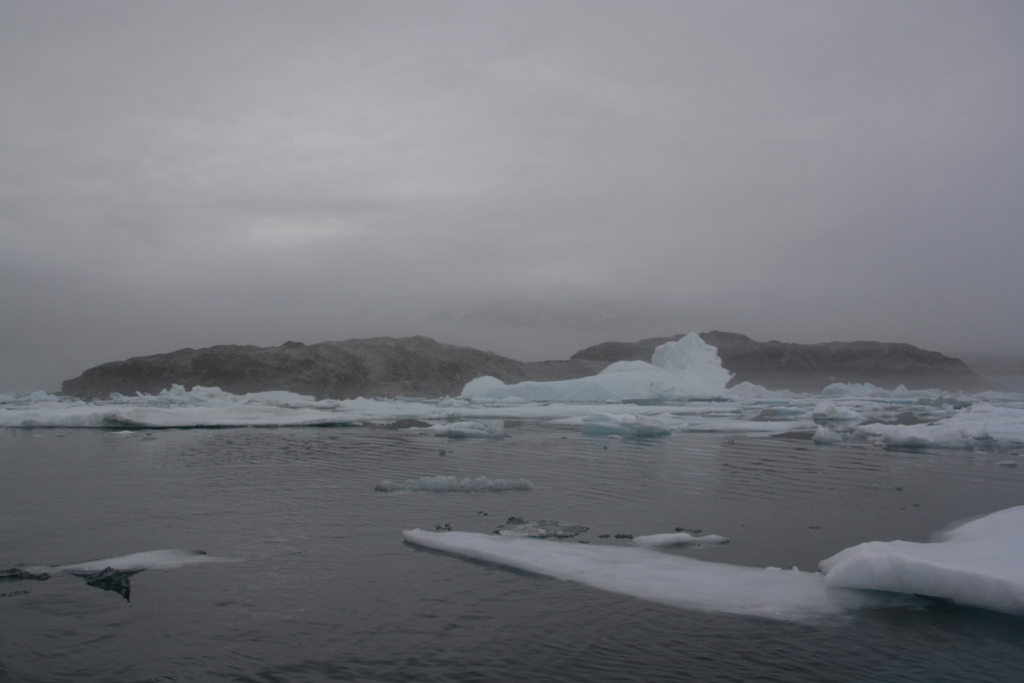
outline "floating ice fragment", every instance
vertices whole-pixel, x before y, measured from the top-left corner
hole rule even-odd
[[[825,400],[818,403],[813,409],[812,415],[815,420],[821,422],[863,422],[864,416],[858,412],[844,406],[838,406],[833,402],[829,400]]]
[[[432,427],[434,436],[454,438],[492,438],[499,439],[507,436],[503,423],[499,421],[486,422],[468,421],[437,424]]]
[[[843,441],[843,436],[837,431],[823,425],[818,425],[812,439],[815,443],[823,445],[830,444],[839,443]]]
[[[582,420],[582,434],[589,436],[605,436],[614,435],[639,438],[665,436],[671,434],[667,421],[656,417],[629,414],[591,413]]]
[[[916,425],[892,425],[878,423],[858,426],[853,434],[862,438],[871,436],[880,438],[885,445],[891,447],[916,448],[969,448],[976,440],[988,438],[988,433],[976,425],[963,425],[963,430],[949,424],[935,423]]]
[[[646,547],[665,547],[681,545],[722,545],[729,542],[728,538],[718,535],[710,534],[698,537],[686,532],[678,532],[674,533],[667,533],[647,535],[633,537],[632,542],[636,545]]]

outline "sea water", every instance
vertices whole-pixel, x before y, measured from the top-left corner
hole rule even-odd
[[[250,428],[113,431],[101,429],[0,429],[0,568],[66,565],[160,549],[202,550],[217,561],[146,570],[130,576],[130,600],[60,570],[45,581],[0,581],[0,681],[565,681],[1018,681],[1024,668],[1024,619],[935,601],[854,611],[808,621],[782,621],[681,609],[416,547],[402,540],[406,528],[491,532],[512,517],[561,521],[590,529],[576,537],[546,542],[630,545],[629,536],[685,531],[726,536],[729,544],[659,551],[737,565],[815,571],[818,561],[866,540],[923,541],[952,522],[1024,503],[1024,467],[1006,466],[1015,453],[949,449],[887,449],[867,440],[815,445],[807,433],[771,437],[692,432],[642,439],[584,435],[575,427],[506,420],[503,439],[458,439],[361,427]],[[434,478],[530,482],[515,490],[374,490],[382,483]]]

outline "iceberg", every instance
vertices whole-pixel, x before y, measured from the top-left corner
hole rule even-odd
[[[538,402],[590,402],[650,400],[659,401],[723,395],[733,375],[723,368],[715,348],[707,344],[695,333],[690,333],[678,341],[664,344],[656,348],[650,363],[639,361],[620,361],[610,365],[597,375],[577,379],[546,382],[531,381],[508,385],[491,376],[474,379],[464,387],[460,398],[474,399],[501,399],[516,398]]]
[[[899,541],[865,543],[842,551],[820,563],[826,584],[832,586],[916,594],[949,600],[956,604],[1024,616],[1024,505],[996,512],[964,524],[938,535],[936,542],[922,543]]]

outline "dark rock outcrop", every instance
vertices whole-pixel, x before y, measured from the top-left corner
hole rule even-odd
[[[774,341],[760,342],[738,333],[711,331],[700,335],[706,343],[717,348],[723,367],[735,374],[732,384],[746,381],[774,389],[785,388],[800,391],[819,391],[833,382],[868,383],[890,389],[902,384],[910,388],[937,388],[951,390],[982,390],[988,388],[987,382],[973,372],[963,361],[907,344],[864,341],[799,344]],[[655,348],[664,343],[680,339],[683,334],[670,337],[651,338],[632,343],[608,342],[589,347],[573,355],[571,359],[597,361],[609,363],[621,360],[650,360]]]
[[[90,369],[63,384],[61,393],[86,399],[107,397],[113,392],[130,395],[138,392],[154,394],[177,383],[189,389],[195,386],[215,386],[235,394],[271,390],[286,390],[322,398],[387,397],[395,396],[432,397],[459,394],[465,384],[476,377],[490,375],[506,381],[567,379],[595,374],[608,364],[590,361],[554,361],[526,363],[476,349],[444,344],[423,336],[403,338],[374,338],[327,342],[309,345],[291,341],[274,348],[226,345],[196,350],[187,348],[175,352],[111,362]]]

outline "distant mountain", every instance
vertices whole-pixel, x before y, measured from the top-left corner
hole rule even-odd
[[[526,363],[476,349],[440,343],[426,336],[399,338],[385,337],[326,342],[310,345],[292,341],[273,348],[225,345],[196,350],[188,348],[170,353],[132,358],[97,366],[62,384],[62,393],[83,398],[106,398],[112,391],[123,394],[156,393],[175,384],[194,386],[215,386],[235,394],[271,390],[286,390],[322,398],[388,397],[401,395],[423,397],[458,395],[465,384],[476,377],[490,375],[506,381],[570,379],[599,373],[608,363],[589,361],[550,361]]]
[[[700,335],[706,343],[717,348],[724,367],[735,374],[732,384],[745,381],[775,389],[786,388],[799,391],[819,391],[829,384],[837,382],[868,383],[890,389],[902,384],[910,388],[937,388],[951,390],[983,390],[991,387],[986,381],[971,370],[963,361],[907,344],[866,341],[799,344],[776,341],[760,342],[738,333],[711,331]],[[655,348],[664,343],[677,340],[684,335],[652,338],[630,343],[608,342],[593,346],[576,353],[571,358],[609,363],[621,360],[649,360]]]
[[[459,394],[468,381],[488,374],[508,383],[530,380],[549,381],[591,376],[616,360],[650,360],[656,346],[682,337],[678,335],[629,343],[609,342],[584,349],[568,360],[524,362],[471,348],[440,343],[427,337],[353,339],[308,345],[293,341],[271,348],[227,345],[133,358],[98,365],[63,383],[62,393],[86,399],[108,397],[110,393],[156,393],[177,383],[186,387],[215,386],[236,394],[273,390],[286,390],[322,398],[387,397],[435,397]],[[872,342],[839,342],[807,345],[755,341],[741,334],[715,331],[701,334],[707,343],[717,348],[724,367],[737,375],[733,382],[748,381],[772,388],[817,391],[832,382],[869,382],[889,389],[903,383],[910,388],[983,389],[988,385],[959,360],[909,345]]]

